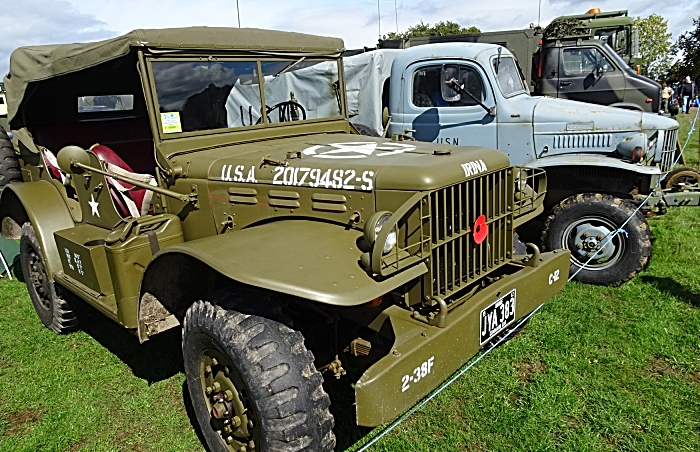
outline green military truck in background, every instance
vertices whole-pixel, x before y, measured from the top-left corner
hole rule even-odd
[[[211,451],[293,450],[331,451],[334,447],[333,421],[321,374],[353,380],[357,424],[370,427],[389,421],[430,392],[486,344],[509,329],[560,290],[568,278],[569,251],[542,252],[528,244],[527,254],[514,252],[515,228],[541,212],[546,183],[543,171],[511,166],[505,153],[482,147],[464,147],[360,136],[349,122],[340,39],[264,30],[195,27],[179,29],[139,30],[102,42],[20,48],[12,53],[7,83],[12,144],[1,131],[0,144],[13,153],[0,166],[17,174],[3,184],[0,205],[3,237],[20,239],[22,266],[30,298],[43,324],[58,334],[79,328],[75,307],[79,298],[144,341],[181,324],[184,367],[194,416]]]
[[[511,51],[517,58],[532,94],[657,113],[660,107],[660,84],[638,73],[640,60],[638,31],[627,11],[602,12],[592,9],[587,14],[557,17],[545,28],[533,27],[525,29],[477,33],[473,34],[412,38],[380,41],[377,47],[387,49],[403,49],[420,45],[453,42],[487,43],[500,45]]]

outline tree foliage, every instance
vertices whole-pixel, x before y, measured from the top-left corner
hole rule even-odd
[[[677,52],[682,52],[683,57],[674,67],[672,72],[678,80],[687,75],[696,80],[700,79],[700,17],[693,19],[694,30],[681,34],[672,49]]]
[[[646,18],[636,17],[634,22],[639,31],[639,43],[642,62],[641,67],[642,73],[653,79],[659,79],[670,70],[672,55],[672,47],[671,34],[668,30],[668,22],[660,14],[652,14]]]
[[[463,27],[457,23],[447,20],[449,21],[441,21],[432,26],[428,23],[423,23],[423,20],[418,24],[411,26],[404,32],[390,32],[382,38],[384,39],[392,40],[395,39],[403,39],[417,37],[440,36],[477,33],[481,33],[481,30],[475,26]]]

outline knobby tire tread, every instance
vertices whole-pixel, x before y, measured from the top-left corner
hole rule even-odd
[[[651,253],[651,244],[652,240],[649,227],[643,214],[638,210],[624,228],[630,236],[626,238],[629,247],[627,254],[633,249],[636,256],[633,260],[628,256],[627,265],[617,264],[605,272],[596,272],[584,269],[580,271],[575,279],[583,282],[614,287],[632,279],[647,267]],[[553,228],[560,227],[557,223],[563,215],[578,207],[591,205],[597,203],[612,212],[616,212],[620,214],[618,219],[608,219],[616,221],[619,227],[623,221],[617,221],[623,218],[627,220],[635,211],[635,206],[628,201],[608,194],[592,193],[584,193],[571,196],[563,200],[552,209],[545,222],[541,237],[544,251],[558,248],[551,240],[557,241],[557,237],[553,238],[550,234]],[[573,263],[569,266],[571,276],[580,268]],[[596,275],[595,273],[607,273],[602,279],[600,274]]]
[[[231,304],[224,298],[213,302],[197,301],[188,309],[183,322],[183,350],[187,345],[188,335],[200,332],[217,334],[222,346],[226,349],[237,349],[238,355],[250,372],[250,382],[247,388],[258,410],[261,433],[266,450],[283,452],[318,451],[332,451],[335,446],[335,437],[332,431],[334,424],[333,418],[329,411],[330,400],[322,387],[323,378],[315,368],[313,354],[305,348],[303,335],[283,324],[261,316],[238,312],[224,307]]]
[[[25,278],[29,294],[36,311],[45,326],[52,331],[58,334],[65,334],[79,329],[79,320],[72,308],[61,293],[63,289],[51,282],[49,283],[50,289],[50,297],[51,307],[48,313],[50,318],[42,317],[41,311],[45,311],[38,301],[38,295],[35,288],[31,284],[31,277],[28,272]],[[25,240],[36,251],[39,257],[43,260],[43,253],[31,223],[27,222],[22,225],[20,244]],[[21,261],[23,273],[31,271],[25,263]],[[23,252],[20,260],[24,260]],[[44,260],[44,270],[46,264]]]

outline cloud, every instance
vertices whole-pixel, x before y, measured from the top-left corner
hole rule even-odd
[[[4,20],[0,28],[0,75],[8,72],[10,54],[17,46],[72,42],[84,42],[102,39],[116,35],[114,31],[109,31],[107,23],[90,14],[82,13],[66,0],[25,0],[21,1],[4,2],[2,7]]]
[[[217,26],[237,26],[236,4],[240,4],[240,16],[243,27],[267,28],[342,37],[349,49],[375,45],[378,32],[377,0],[254,0],[201,0],[197,1],[185,0],[121,0],[117,1],[71,0],[14,0],[3,3],[3,18],[7,18],[0,27],[0,72],[6,72],[10,51],[18,46],[62,42],[81,42],[117,36],[136,28],[158,28],[200,25]],[[421,22],[433,24],[440,21],[451,20],[465,26],[476,26],[485,31],[493,31],[524,28],[537,21],[539,0],[502,0],[498,2],[471,2],[463,8],[454,9],[454,4],[440,0],[423,0],[419,2],[404,0],[380,0],[382,34],[396,30],[396,20],[400,31]],[[541,24],[546,25],[557,16],[582,13],[594,5],[605,11],[630,9],[630,15],[644,17],[656,12],[667,19],[674,41],[680,33],[692,29],[692,18],[700,16],[700,0],[689,0],[659,4],[657,0],[640,0],[634,4],[626,0],[598,0],[590,5],[577,0],[541,0]]]

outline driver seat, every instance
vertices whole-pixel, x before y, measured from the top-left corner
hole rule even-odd
[[[148,214],[151,210],[151,204],[153,193],[151,190],[143,189],[105,175],[110,195],[117,211],[122,217],[138,217]],[[105,145],[95,144],[89,149],[106,165],[106,170],[112,173],[133,179],[137,181],[146,183],[153,186],[157,186],[155,177],[149,174],[145,174],[135,173],[128,164],[111,149]]]

